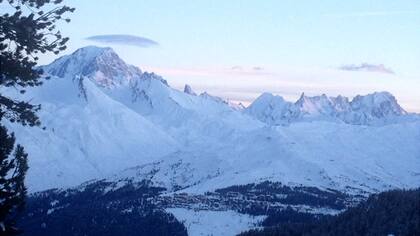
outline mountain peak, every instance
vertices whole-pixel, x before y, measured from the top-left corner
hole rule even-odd
[[[204,92],[199,95],[199,96],[205,99],[211,100],[216,102],[219,103],[228,104],[228,102],[219,97],[208,94],[210,93]]]
[[[310,98],[307,96],[306,96],[304,92],[302,92],[299,98],[295,103],[297,105],[301,106],[308,102],[310,102]]]
[[[295,106],[304,113],[308,115],[315,116],[322,114],[329,114],[333,112],[333,105],[334,105],[330,98],[323,94],[320,96],[307,97],[303,92],[299,99],[295,102]]]
[[[374,117],[383,117],[389,115],[402,115],[407,113],[398,103],[395,97],[389,92],[384,91],[382,92],[375,92],[371,94],[368,94],[364,96],[359,95],[355,97],[351,102],[351,106],[353,110],[358,111],[362,111],[371,113]]]
[[[78,49],[71,54],[71,56],[81,57],[85,57],[86,60],[90,60],[94,58],[106,55],[111,55],[117,57],[119,57],[111,47],[103,47],[91,46],[87,46]]]
[[[196,94],[192,89],[190,85],[186,84],[185,83],[184,92],[185,93],[191,95],[197,96],[196,95]]]
[[[302,92],[298,100],[298,101],[301,100],[305,99],[306,97],[304,92]]]
[[[229,100],[227,101],[229,106],[230,107],[235,110],[240,111],[242,111],[247,108],[240,102],[239,103],[237,102],[231,101]]]
[[[258,97],[251,105],[247,107],[245,111],[252,116],[254,116],[261,121],[265,122],[271,125],[279,125],[288,122],[284,120],[287,116],[291,116],[294,110],[292,107],[294,105],[290,102],[286,101],[283,97],[269,93],[265,92]]]
[[[285,101],[283,97],[266,92],[264,92],[258,97],[257,98],[253,103],[254,107],[255,105],[260,106],[265,106],[269,104],[271,105],[269,106],[282,106],[286,103],[288,103],[289,102]]]
[[[44,71],[51,75],[64,78],[89,77],[93,79],[98,85],[105,87],[111,87],[134,78],[140,78],[142,74],[141,70],[134,66],[126,64],[114,51],[112,48],[106,47],[87,46],[77,50],[70,55],[67,55],[59,58],[50,64],[43,67]]]

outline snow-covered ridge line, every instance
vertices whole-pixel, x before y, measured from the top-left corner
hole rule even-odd
[[[259,97],[246,109],[246,113],[270,125],[283,125],[298,121],[307,121],[320,120],[337,122],[341,122],[358,125],[381,125],[405,121],[418,120],[420,117],[415,114],[408,114],[398,103],[395,97],[390,92],[373,92],[375,93],[364,95],[357,95],[350,102],[350,99],[340,95],[336,97],[329,97],[323,93],[321,96],[307,96],[303,93],[295,103],[284,100],[281,96],[276,96],[269,93],[264,93]]]
[[[270,125],[282,125],[298,121],[324,120],[359,125],[381,125],[405,121],[409,121],[420,118],[414,114],[408,114],[398,103],[395,97],[388,92],[376,92],[362,96],[358,95],[351,100],[340,95],[336,97],[329,97],[324,94],[317,96],[306,96],[303,92],[299,99],[295,102],[285,101],[282,97],[273,95],[269,93],[264,93],[259,97],[246,109],[240,104],[234,104],[204,92],[200,96],[214,101],[228,104],[234,110],[242,111]],[[98,86],[109,89],[114,89],[123,86],[128,86],[135,87],[139,80],[155,79],[160,81],[167,86],[168,84],[163,78],[153,73],[143,72],[138,68],[127,64],[109,47],[103,48],[92,46],[88,46],[77,50],[70,55],[64,56],[56,60],[49,65],[42,67],[47,74],[63,78],[82,78],[87,77],[92,79]],[[189,85],[185,85],[183,93],[195,96],[197,95]],[[138,93],[133,93],[133,100],[140,96],[148,97],[143,90]]]

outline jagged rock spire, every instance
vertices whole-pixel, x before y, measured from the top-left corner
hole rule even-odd
[[[192,89],[190,85],[186,84],[185,83],[184,92],[184,93],[196,96],[196,94]]]

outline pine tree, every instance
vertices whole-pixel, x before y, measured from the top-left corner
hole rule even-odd
[[[69,22],[69,18],[62,18],[65,13],[74,11],[75,9],[61,4],[62,0],[0,0],[0,6],[4,14],[0,16],[0,86],[7,87],[12,87],[24,94],[25,88],[42,85],[42,78],[42,70],[35,68],[38,60],[37,55],[51,52],[56,54],[66,49],[65,43],[70,39],[62,36],[60,31],[56,29],[56,23],[61,20]],[[23,208],[26,191],[24,183],[25,174],[28,168],[27,163],[27,155],[21,145],[15,145],[15,138],[13,133],[9,134],[5,126],[0,124],[0,235],[11,235],[18,232],[14,227],[14,223],[17,213]],[[12,123],[16,122],[22,125],[39,126],[41,123],[36,113],[41,107],[26,101],[18,101],[0,93],[0,122],[7,120]]]
[[[9,135],[5,127],[0,125],[0,180],[0,197],[1,201],[0,206],[0,235],[5,234],[11,235],[12,233],[16,233],[19,231],[13,227],[16,216],[16,212],[18,212],[24,207],[24,200],[26,193],[26,188],[24,184],[24,180],[25,174],[28,168],[27,163],[27,156],[22,146],[18,145],[14,149],[15,138],[13,134]]]

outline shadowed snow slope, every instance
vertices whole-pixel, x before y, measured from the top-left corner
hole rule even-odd
[[[30,155],[27,181],[30,191],[74,185],[90,179],[108,177],[114,181],[149,179],[157,185],[188,192],[203,192],[213,189],[268,180],[277,181],[292,185],[304,185],[347,190],[354,188],[361,190],[374,191],[398,187],[416,187],[420,180],[420,121],[416,115],[406,114],[391,94],[384,92],[355,97],[352,101],[340,96],[334,98],[325,96],[309,97],[304,95],[295,103],[288,102],[280,97],[265,93],[245,110],[232,108],[228,102],[205,93],[196,96],[188,85],[184,92],[173,89],[157,74],[144,72],[122,61],[111,48],[85,47],[42,68],[53,77],[42,86],[31,89],[24,95],[8,90],[3,92],[43,105],[39,114],[46,129],[22,127],[8,124],[16,133],[19,142],[23,144]]]

